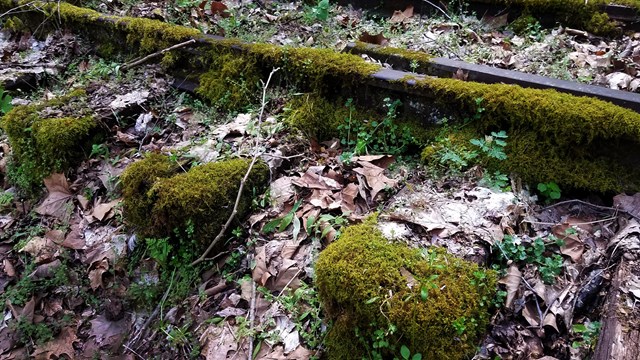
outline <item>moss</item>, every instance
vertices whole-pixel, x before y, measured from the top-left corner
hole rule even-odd
[[[288,110],[286,120],[289,125],[304,132],[308,136],[317,139],[321,141],[339,137],[338,125],[347,123],[350,116],[353,121],[361,121],[365,120],[359,112],[350,113],[349,109],[338,101],[334,102],[328,101],[324,98],[314,94],[303,94],[303,95],[292,99],[286,106]]]
[[[177,162],[170,160],[168,156],[155,153],[150,153],[145,156],[145,158],[130,165],[123,172],[120,178],[122,186],[123,202],[123,208],[127,221],[137,227],[138,235],[144,238],[153,234],[150,214],[153,206],[154,198],[148,194],[149,191],[156,182],[161,179],[170,177],[177,173],[180,168]]]
[[[175,170],[166,157],[152,156],[145,159],[143,163],[134,163],[123,173],[123,191],[125,207],[125,216],[128,222],[137,228],[139,234],[146,237],[167,237],[172,235],[175,229],[183,229],[191,222],[194,226],[194,238],[205,247],[211,241],[231,214],[241,180],[247,171],[249,164],[249,160],[237,159],[197,166],[184,173],[170,176]],[[261,191],[269,179],[269,168],[262,162],[257,162],[254,166],[245,186],[236,216],[244,217],[250,209],[252,190]],[[137,203],[141,198],[143,203]]]
[[[421,353],[435,359],[461,359],[473,353],[480,335],[484,332],[489,320],[488,303],[495,293],[497,276],[494,271],[480,269],[477,265],[454,257],[441,250],[433,249],[422,251],[410,248],[404,244],[390,243],[370,222],[346,228],[340,239],[330,245],[320,255],[316,265],[316,282],[323,307],[327,314],[335,322],[326,339],[329,359],[349,359],[360,358],[365,355],[377,329],[387,330],[391,323],[398,329],[389,336],[389,344],[407,345],[413,353]],[[463,322],[466,328],[463,333],[458,333],[453,322]],[[383,358],[391,358],[395,355],[381,348]],[[421,294],[428,289],[426,298]]]
[[[494,130],[505,130],[509,136],[507,148],[508,160],[494,164],[504,172],[515,172],[522,176],[523,180],[535,183],[541,181],[553,181],[569,187],[597,191],[640,191],[640,171],[634,159],[629,159],[625,156],[640,147],[640,114],[594,98],[579,97],[551,90],[530,89],[513,85],[497,84],[483,84],[452,79],[426,79],[417,81],[417,86],[436,99],[441,105],[451,109],[459,109],[468,115],[475,112],[477,98],[484,98],[482,105],[485,109],[481,119],[470,124],[477,137]]]
[[[607,35],[611,35],[615,34],[619,32],[615,24],[609,17],[606,13],[602,13],[596,12],[591,17],[584,25],[585,30],[595,34]]]
[[[399,66],[403,68],[407,71],[414,71],[412,67],[414,62],[417,66],[415,71],[422,72],[426,71],[432,58],[432,56],[424,52],[384,46],[377,46],[359,41],[355,43],[355,50],[358,52],[366,53],[379,60],[386,62],[388,58],[393,56],[398,57],[407,62]]]
[[[18,32],[26,30],[27,28],[23,21],[19,18],[14,16],[7,18],[2,25],[3,29],[5,29],[14,32]]]
[[[258,98],[260,77],[256,67],[255,59],[245,56],[234,54],[229,51],[222,50],[224,53],[213,56],[211,61],[208,65],[209,71],[200,76],[197,94],[207,99],[224,110],[239,110],[243,107],[255,102]]]
[[[338,53],[330,49],[280,47],[268,44],[248,44],[243,46],[250,56],[255,56],[258,60],[267,62],[276,67],[280,67],[297,84],[319,92],[325,90],[326,82],[330,76],[343,82],[345,78],[353,81],[367,77],[380,70],[379,65],[366,62],[360,57],[352,54]]]
[[[519,35],[525,34],[529,29],[537,23],[537,19],[529,14],[523,14],[515,20],[509,25],[514,32]]]
[[[192,38],[198,38],[202,35],[200,31],[196,29],[170,24],[155,20],[140,18],[123,17],[125,18],[120,18],[115,22],[120,26],[125,28],[128,32],[127,37],[127,41],[130,45],[139,46],[140,51],[144,53],[160,50]]]
[[[7,134],[12,148],[12,157],[10,169],[10,179],[23,190],[29,192],[41,184],[42,180],[53,172],[64,171],[69,166],[85,156],[83,147],[97,125],[92,115],[88,114],[85,102],[87,96],[83,90],[76,90],[64,96],[37,105],[17,106],[4,116],[0,124]],[[73,114],[78,117],[63,116],[59,117],[47,117],[52,109],[56,109],[65,114]]]

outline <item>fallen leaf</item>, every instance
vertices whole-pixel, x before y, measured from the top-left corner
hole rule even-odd
[[[227,12],[228,8],[225,4],[220,1],[218,1],[212,0],[211,3],[210,8],[212,15],[219,15],[224,18],[226,18],[230,16],[231,15],[228,11]]]
[[[103,221],[112,218],[115,214],[111,211],[120,203],[120,199],[117,199],[110,202],[97,205],[93,210],[92,215],[95,218],[100,221]]]
[[[614,196],[613,201],[613,207],[619,208],[633,216],[640,217],[640,192],[630,196],[625,194],[621,194]]]
[[[230,326],[224,326],[224,324],[221,326],[209,325],[209,326],[198,339],[202,349],[200,355],[204,357],[207,360],[226,360],[229,352],[236,351],[238,347],[237,345],[236,336]]]
[[[48,191],[48,195],[40,206],[36,208],[36,212],[41,215],[48,215],[60,219],[65,218],[69,216],[69,208],[68,206],[70,201],[73,196],[69,188],[68,183],[64,174],[55,173],[43,181]]]
[[[499,280],[499,283],[506,285],[507,291],[507,296],[505,306],[506,308],[510,308],[516,296],[520,286],[522,275],[520,271],[517,266],[512,264],[508,267],[507,275],[503,278]]]
[[[60,247],[48,238],[44,237],[33,236],[21,250],[19,251],[28,253],[34,257],[36,263],[41,263],[50,261],[55,255],[59,248]]]
[[[452,78],[455,79],[463,81],[467,81],[468,76],[468,72],[466,73],[461,69],[459,68],[454,74],[453,72]]]
[[[328,177],[323,176],[317,173],[315,169],[310,168],[299,178],[293,180],[292,182],[293,184],[304,188],[326,190],[340,190],[342,187],[338,182]]]
[[[371,35],[367,32],[363,32],[363,34],[359,37],[359,41],[367,43],[379,45],[383,46],[389,43],[389,39],[385,38],[382,32],[376,35]]]
[[[414,8],[412,5],[408,5],[406,9],[403,11],[395,10],[389,22],[390,22],[394,24],[404,24],[410,22],[411,18],[412,16],[413,18],[413,12]]]
[[[117,321],[109,321],[104,315],[98,315],[96,318],[90,321],[91,325],[90,336],[95,337],[96,341],[99,345],[111,345],[118,342],[128,331],[127,330],[126,322],[124,319]]]
[[[65,327],[55,339],[37,347],[32,356],[34,356],[36,360],[48,360],[52,358],[59,359],[64,355],[71,359],[75,358],[75,351],[73,345],[78,340],[75,327]]]
[[[385,189],[395,187],[398,182],[387,177],[383,173],[385,170],[368,162],[362,161],[357,162],[363,167],[353,169],[353,171],[364,176],[371,191],[371,201],[374,201],[379,192]]]
[[[102,275],[109,270],[109,263],[107,259],[102,259],[102,261],[94,263],[94,265],[92,265],[93,269],[89,271],[88,278],[89,276],[90,284],[93,291],[100,287],[103,287]]]

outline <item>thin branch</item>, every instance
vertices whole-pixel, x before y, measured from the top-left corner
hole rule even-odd
[[[245,185],[256,162],[261,154],[257,149],[261,138],[261,134],[259,130],[255,141],[254,154],[246,172],[240,183],[232,212],[220,231],[202,255],[190,264],[194,266],[204,261],[213,248],[219,243],[235,218],[237,214],[242,195]],[[275,67],[271,72],[265,84],[264,82],[261,108],[258,119],[258,129],[260,129],[266,105],[266,93],[270,82],[275,72],[276,72],[280,69]]]
[[[251,300],[249,312],[249,326],[250,332],[249,345],[249,349],[247,357],[247,360],[252,360],[254,337],[252,333],[254,323],[255,319],[256,295],[256,283],[251,278],[252,285],[251,296]]]
[[[421,0],[423,1],[440,11],[448,20],[452,21],[452,18],[441,8],[430,1],[428,0]]]
[[[144,57],[125,64],[121,66],[120,71],[124,71],[139,65],[153,58],[157,57],[166,53],[167,52],[195,43],[197,41],[194,39],[190,39],[190,40],[177,44],[154,53],[148,55]]]

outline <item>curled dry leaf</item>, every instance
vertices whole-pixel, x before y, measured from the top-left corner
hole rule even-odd
[[[44,182],[46,188],[49,193],[43,202],[36,210],[37,213],[41,215],[48,215],[60,219],[68,217],[68,205],[73,195],[69,189],[69,185],[64,174],[60,174],[56,173],[45,179]]]
[[[515,299],[521,283],[522,274],[516,265],[513,264],[508,267],[507,275],[503,278],[499,280],[499,283],[506,285],[507,295],[505,307],[510,308],[513,303]]]
[[[78,340],[75,327],[65,327],[55,339],[37,347],[35,351],[32,355],[37,360],[48,360],[52,358],[60,359],[64,358],[63,355],[71,359],[75,358],[75,351],[73,345]]]
[[[389,40],[389,39],[385,38],[382,32],[376,35],[372,35],[367,32],[363,32],[363,34],[359,37],[359,41],[372,44],[379,45],[383,46],[388,44]]]

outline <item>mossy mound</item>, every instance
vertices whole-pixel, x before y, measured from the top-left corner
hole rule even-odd
[[[30,192],[42,184],[42,180],[53,172],[63,172],[71,165],[78,162],[85,157],[85,148],[90,147],[90,140],[96,129],[97,124],[86,104],[86,93],[82,90],[76,90],[64,96],[35,105],[17,106],[7,113],[0,121],[0,125],[7,134],[12,150],[12,155],[9,167],[9,179],[23,191]]]
[[[640,114],[604,101],[587,97],[579,97],[551,90],[530,89],[513,85],[495,84],[483,84],[452,79],[429,78],[417,81],[417,86],[435,98],[441,106],[451,109],[458,109],[466,115],[475,113],[477,106],[476,100],[482,97],[483,117],[467,125],[466,131],[471,131],[469,138],[477,138],[492,131],[505,130],[509,137],[506,149],[507,160],[492,164],[505,173],[516,172],[523,180],[532,183],[553,181],[569,188],[606,192],[611,191],[640,191],[640,169],[636,159],[629,155],[640,149]]]
[[[322,97],[315,94],[304,94],[301,96],[295,97],[285,106],[288,110],[286,120],[288,125],[302,131],[307,136],[321,140],[326,140],[340,136],[339,126],[348,124],[350,118],[354,122],[362,122],[368,118],[371,114],[363,114],[359,111],[352,111],[340,101],[329,101]]]
[[[155,183],[160,179],[168,178],[176,174],[180,169],[178,164],[167,156],[155,153],[148,153],[145,158],[130,165],[124,170],[120,177],[122,187],[123,199],[123,209],[129,223],[133,224],[137,224],[138,235],[142,237],[152,236],[153,232],[149,231],[153,229],[150,216],[154,201],[153,197],[148,194]]]
[[[219,231],[231,214],[241,182],[250,164],[249,160],[237,159],[207,164],[193,167],[187,172],[171,176],[177,169],[165,156],[152,155],[137,163],[130,165],[123,174],[122,179],[125,210],[124,214],[128,222],[135,227],[138,233],[144,237],[167,237],[172,235],[176,229],[184,229],[190,223],[194,225],[194,238],[206,247]],[[238,209],[237,216],[244,217],[250,209],[253,189],[260,193],[269,179],[269,170],[266,164],[259,160],[253,167],[244,189]]]
[[[370,354],[371,344],[379,329],[386,331],[392,324],[397,329],[386,336],[390,347],[379,349],[383,358],[398,357],[399,347],[406,344],[412,354],[421,353],[424,357],[436,359],[462,359],[475,351],[476,343],[488,324],[489,318],[488,306],[495,293],[497,277],[494,271],[481,269],[477,265],[454,257],[441,250],[430,249],[426,250],[413,249],[403,244],[392,244],[385,238],[370,221],[360,225],[348,227],[338,241],[331,244],[320,255],[316,265],[316,282],[323,307],[330,319],[334,321],[326,339],[329,359],[359,359]]]

